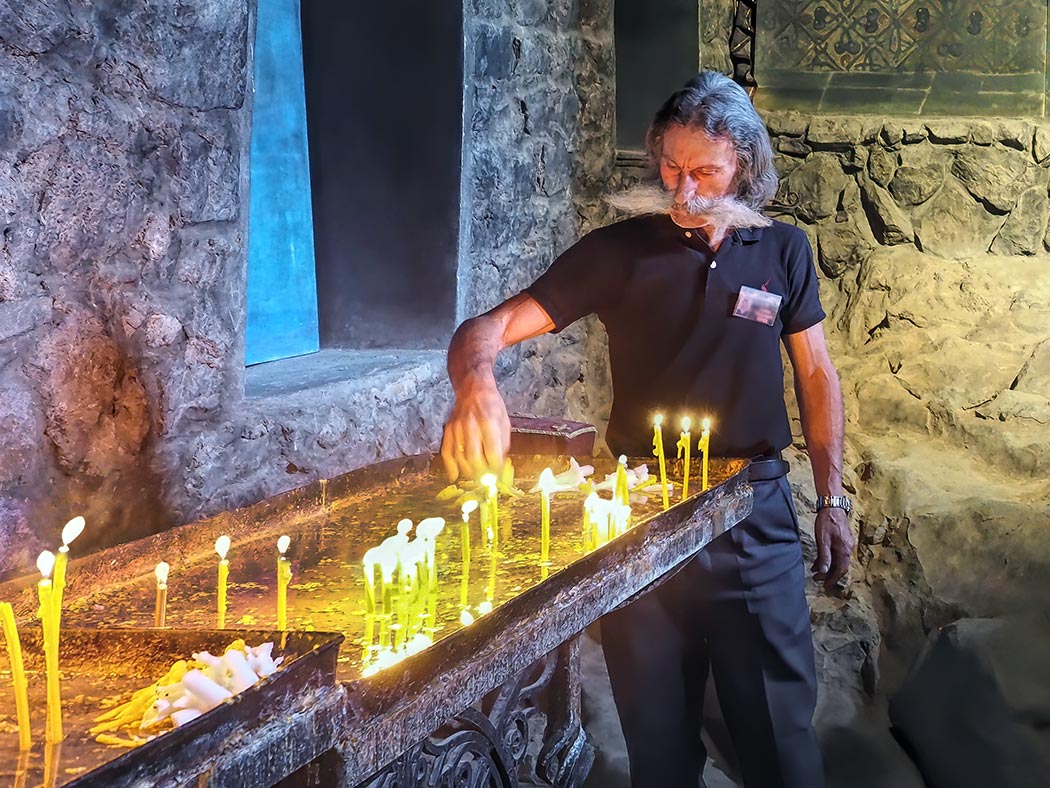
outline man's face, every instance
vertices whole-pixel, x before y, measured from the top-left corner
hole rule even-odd
[[[670,213],[674,220],[688,220],[688,215],[676,210],[677,205],[684,205],[697,196],[709,198],[720,198],[731,194],[737,170],[737,159],[734,147],[728,140],[710,138],[702,130],[673,125],[664,134],[660,167],[660,173],[665,189],[674,194],[674,204]]]

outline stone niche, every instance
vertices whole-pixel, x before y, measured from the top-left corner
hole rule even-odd
[[[125,540],[253,501],[389,457],[435,449],[451,402],[442,349],[324,350],[306,358],[244,369],[246,249],[255,0],[220,0],[189,4],[167,0],[147,4],[27,2],[0,5],[0,313],[0,573],[28,570],[41,547],[54,547],[62,524],[75,512],[89,518],[81,549]],[[597,200],[612,171],[612,2],[583,4],[472,2],[454,11],[462,32],[462,159],[452,187],[459,193],[455,289],[439,294],[449,313],[439,332],[521,290],[602,214]],[[512,410],[601,421],[609,408],[601,334],[589,323],[505,355],[497,369]],[[392,75],[374,71],[368,77],[381,83]],[[369,107],[359,107],[359,122],[369,122]]]

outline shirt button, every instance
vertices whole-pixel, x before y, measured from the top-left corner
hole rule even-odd
[[[716,261],[712,261],[710,265],[710,268],[713,269],[717,268],[717,263]]]
[[[686,238],[690,238],[692,237],[692,233],[687,231],[686,233],[685,231],[685,236]]]

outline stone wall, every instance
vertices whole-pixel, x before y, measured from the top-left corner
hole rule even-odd
[[[1050,125],[1010,119],[905,119],[870,116],[806,116],[787,112],[767,114],[783,180],[772,213],[805,229],[816,251],[823,299],[830,317],[824,326],[843,382],[847,411],[847,479],[862,501],[859,593],[870,596],[889,646],[907,659],[914,655],[927,630],[960,614],[994,615],[1025,607],[1050,608],[1044,584],[1031,582],[1050,570],[1046,480],[1050,475],[1050,448],[1044,434],[1050,419],[1050,257],[1047,244]]]
[[[0,571],[28,568],[42,544],[52,545],[71,512],[86,513],[90,524],[82,548],[126,539],[254,500],[391,456],[436,448],[450,398],[442,353],[325,353],[279,366],[244,368],[246,229],[254,4],[253,0],[79,4],[31,1],[0,4],[0,231]],[[466,7],[465,65],[468,130],[465,134],[459,318],[469,316],[523,287],[592,221],[593,198],[611,167],[611,3],[473,0]],[[499,368],[512,409],[599,418],[608,409],[605,366],[591,325],[507,354]]]

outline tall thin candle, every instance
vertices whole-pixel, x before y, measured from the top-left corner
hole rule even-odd
[[[20,750],[29,750],[32,743],[27,689],[28,683],[25,674],[22,652],[11,603],[0,602],[0,617],[11,668],[19,736]]]
[[[226,534],[219,536],[215,543],[215,550],[220,559],[218,567],[217,610],[217,629],[225,629],[227,610],[227,590],[229,571],[229,566],[227,555],[231,545],[231,538]]]
[[[55,563],[53,579],[53,613],[55,620],[56,630],[60,630],[61,616],[64,592],[66,585],[66,571],[69,555],[69,545],[83,532],[85,525],[85,519],[81,516],[77,516],[66,523],[61,534],[62,544],[59,548]]]
[[[705,417],[702,422],[702,435],[699,442],[698,447],[702,454],[702,491],[708,490],[708,466],[711,420]]]
[[[690,433],[691,421],[690,417],[683,417],[681,424],[682,430],[677,446],[678,452],[677,457],[681,459],[684,452],[684,465],[683,476],[682,499],[684,501],[688,497],[691,466],[691,437]]]
[[[541,546],[540,561],[543,566],[549,565],[550,539],[550,503],[551,491],[555,484],[554,474],[550,468],[546,468],[541,472],[538,482],[541,498]]]
[[[657,414],[654,418],[654,454],[658,459],[663,505],[665,510],[669,508],[669,499],[666,472],[666,467],[662,431],[663,415]]]
[[[54,597],[52,581],[50,577],[55,565],[55,555],[49,551],[43,551],[37,559],[37,566],[43,578],[38,582],[38,593],[40,604],[38,615],[42,623],[45,657],[47,711],[46,724],[46,739],[48,743],[60,742],[63,738],[61,711],[61,701],[59,680],[58,639],[53,612]]]
[[[285,631],[287,627],[287,592],[292,576],[291,565],[286,553],[290,545],[290,537],[283,535],[278,539],[277,546],[278,551],[277,570],[278,595],[277,600],[277,625],[279,631]]]
[[[166,623],[167,584],[170,568],[169,564],[163,561],[158,563],[155,569],[156,587],[156,596],[154,626],[158,628],[164,627]]]

